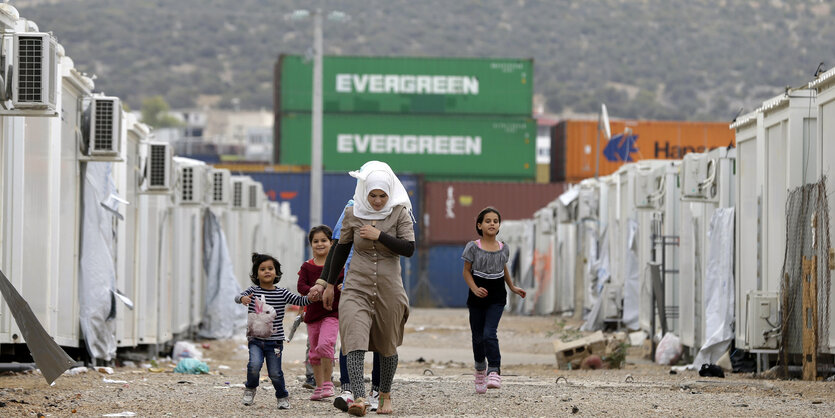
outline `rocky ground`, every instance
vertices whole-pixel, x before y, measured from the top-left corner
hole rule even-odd
[[[561,416],[565,415],[670,416],[831,416],[835,408],[835,383],[755,379],[752,374],[728,374],[726,378],[702,378],[695,372],[683,372],[671,375],[668,367],[658,366],[640,358],[638,350],[631,350],[625,368],[615,370],[558,370],[554,358],[552,341],[576,324],[553,317],[524,317],[508,315],[503,318],[499,334],[503,355],[503,388],[477,395],[473,390],[469,333],[466,310],[414,309],[408,322],[406,338],[400,352],[400,363],[392,394],[396,415],[435,416]],[[276,416],[320,416],[347,415],[333,408],[330,401],[308,401],[311,391],[302,388],[305,329],[303,325],[285,350],[284,367],[292,408],[288,411],[277,411],[273,390],[262,369],[263,380],[254,405],[246,407],[241,404],[247,354],[244,338],[218,341],[197,341],[210,368],[210,374],[192,375],[173,373],[174,362],[159,359],[154,364],[143,362],[114,367],[112,375],[95,371],[61,376],[50,388],[39,373],[8,373],[0,376],[0,416]],[[289,314],[286,325],[291,323],[294,315]],[[370,374],[370,361],[365,370]]]

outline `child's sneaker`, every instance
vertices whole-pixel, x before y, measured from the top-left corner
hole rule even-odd
[[[313,375],[306,375],[306,377],[305,381],[302,386],[306,389],[314,389],[318,386],[316,386],[316,382]]]
[[[327,381],[323,384],[321,392],[321,399],[328,398],[334,396],[334,387],[333,382],[329,381]]]
[[[313,393],[310,397],[309,399],[313,401],[317,401],[322,399],[324,397],[322,396],[323,388],[321,387],[316,387]]]
[[[475,389],[477,394],[483,394],[487,392],[487,385],[486,380],[487,378],[485,370],[476,370],[475,375],[474,373],[475,379]]]
[[[289,397],[285,397],[281,398],[277,398],[277,406],[279,410],[285,410],[290,409]]]
[[[375,411],[378,409],[379,403],[379,398],[380,394],[377,390],[372,390],[369,395],[367,401],[369,405],[369,410],[371,411]]]
[[[349,406],[353,403],[354,399],[351,391],[345,390],[339,396],[334,399],[333,406],[342,411],[347,413]]]
[[[243,400],[243,404],[246,405],[250,405],[254,403],[254,398],[257,388],[246,388],[244,389]]]
[[[490,372],[487,377],[487,388],[490,389],[500,389],[501,387],[501,377],[498,373],[494,372]]]

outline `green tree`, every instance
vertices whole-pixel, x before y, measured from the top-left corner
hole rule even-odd
[[[142,103],[141,108],[142,121],[147,124],[155,128],[177,127],[182,125],[182,122],[168,113],[170,106],[161,95],[157,95],[145,99]]]

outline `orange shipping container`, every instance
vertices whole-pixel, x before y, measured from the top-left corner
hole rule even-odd
[[[622,120],[610,122],[612,137],[608,144],[601,133],[599,149],[597,145],[597,120],[566,120],[557,124],[552,130],[551,157],[551,181],[555,182],[564,181],[575,182],[595,176],[595,156],[599,153],[599,176],[612,174],[624,163],[647,159],[680,159],[689,152],[702,152],[719,147],[734,145],[734,136],[727,122],[695,122],[673,121]]]

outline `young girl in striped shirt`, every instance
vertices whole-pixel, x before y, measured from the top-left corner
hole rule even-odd
[[[284,332],[282,325],[287,304],[305,306],[312,302],[305,296],[300,296],[292,293],[287,289],[274,286],[280,281],[282,275],[279,261],[270,255],[253,253],[252,258],[252,270],[250,278],[254,285],[235,297],[235,302],[247,305],[249,313],[256,313],[256,299],[260,300],[263,296],[266,303],[274,308],[276,314],[272,326],[272,334],[266,338],[248,337],[249,359],[243,401],[244,405],[250,405],[254,402],[254,398],[259,382],[259,378],[262,365],[266,360],[269,377],[275,389],[278,409],[290,409],[289,394],[286,389],[284,377],[281,365],[281,356],[283,348]]]

